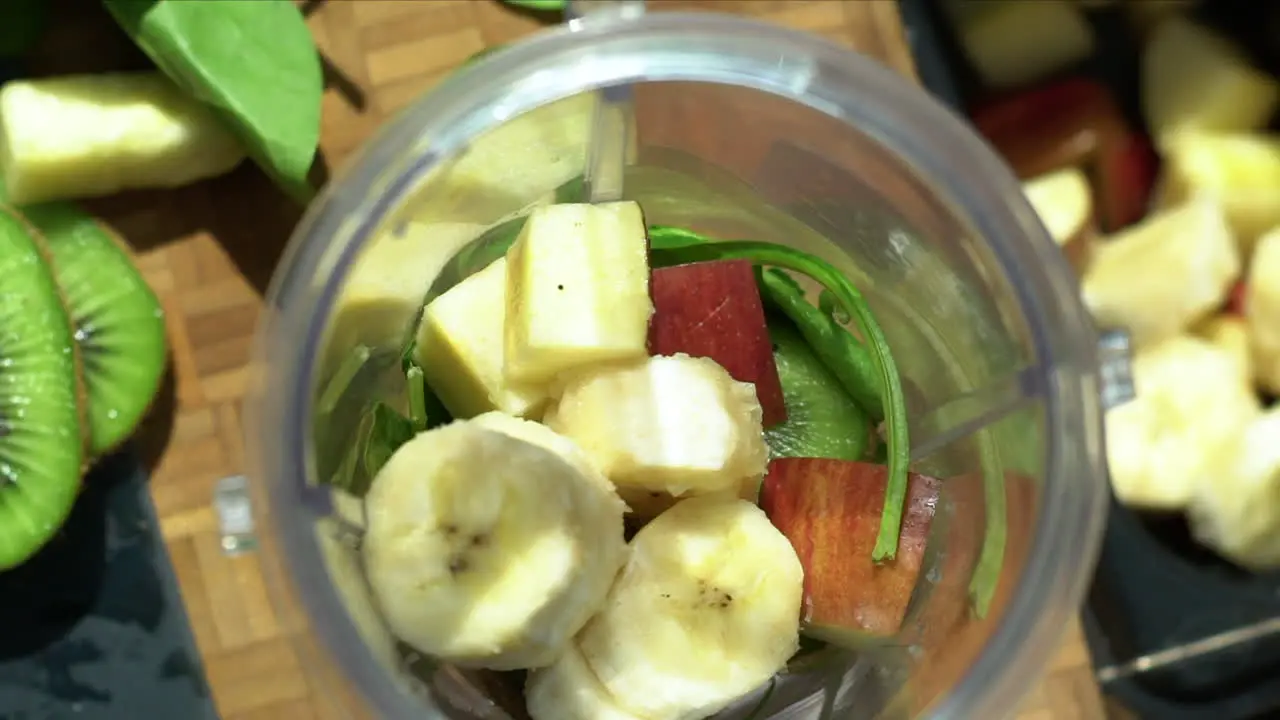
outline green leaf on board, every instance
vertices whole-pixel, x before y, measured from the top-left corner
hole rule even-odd
[[[217,110],[261,167],[284,189],[300,201],[308,201],[314,192],[307,179],[318,146],[323,78],[319,54],[299,8],[289,0],[103,0],[111,15],[158,67],[186,91]]]

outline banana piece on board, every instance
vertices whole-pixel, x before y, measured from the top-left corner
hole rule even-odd
[[[538,430],[492,418],[457,422],[420,434],[398,449],[376,477],[366,500],[367,531],[362,545],[365,567],[373,593],[392,633],[421,652],[460,666],[503,670],[549,666],[601,604],[624,558],[623,504],[602,477],[557,438],[528,441]]]
[[[767,682],[797,650],[804,573],[792,545],[754,504],[726,496],[705,496],[683,500],[642,528],[633,540],[627,564],[609,594],[606,604],[578,636],[577,645],[594,675],[619,707],[650,720],[706,718]]]
[[[1109,410],[1105,417],[1106,449],[1112,485],[1120,501],[1132,506],[1165,510],[1182,510],[1200,485],[1213,481],[1220,469],[1218,463],[1223,449],[1261,412],[1260,404],[1237,360],[1228,352],[1203,339],[1182,334],[1136,352],[1131,369],[1137,394],[1134,400]]]
[[[619,707],[586,663],[576,645],[571,645],[551,666],[532,671],[526,680],[525,693],[527,711],[533,720],[645,720]]]
[[[1180,333],[1223,304],[1241,271],[1241,257],[1220,205],[1210,197],[1199,197],[1181,206],[1158,213],[1096,246],[1089,266],[1082,278],[1082,297],[1099,325],[1128,328],[1135,346],[1141,347]]]
[[[1245,287],[1244,312],[1250,339],[1255,378],[1260,386],[1273,393],[1280,392],[1280,226],[1263,235],[1256,244]]]
[[[767,464],[767,450],[763,437],[761,409],[753,385],[736,381],[715,360],[681,355],[648,357],[638,362],[604,367],[576,375],[566,383],[557,405],[548,411],[543,422],[576,442],[628,500],[635,501],[637,491],[679,496],[727,491],[734,492],[749,478],[762,476]]]
[[[1188,510],[1188,518],[1193,534],[1198,541],[1239,565],[1254,571],[1266,571],[1280,566],[1280,435],[1280,410],[1272,409],[1257,419],[1223,451],[1214,472],[1196,489]]]
[[[190,96],[159,71],[68,76],[12,81],[0,88],[0,168],[10,201],[20,205],[56,200],[103,196],[130,189],[178,187],[230,171],[246,157],[243,149],[210,107]]]

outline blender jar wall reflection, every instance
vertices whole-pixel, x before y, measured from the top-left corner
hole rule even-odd
[[[625,195],[641,202],[649,222],[688,225],[715,235],[784,242],[826,257],[858,283],[883,325],[903,376],[918,468],[947,478],[926,566],[928,579],[916,591],[903,641],[894,647],[814,656],[786,677],[769,699],[764,717],[874,717],[883,710],[914,713],[945,694],[936,712],[952,717],[996,717],[1007,713],[1044,664],[1081,596],[1095,553],[1104,503],[1093,331],[1075,295],[1073,279],[1009,173],[955,118],[906,83],[866,60],[807,35],[730,17],[660,13],[621,23],[556,30],[493,55],[452,77],[393,122],[314,206],[298,230],[272,288],[272,310],[260,337],[261,382],[250,408],[249,453],[277,572],[274,588],[303,606],[306,629],[297,636],[323,685],[375,716],[488,718],[519,717],[519,692],[483,674],[465,674],[404,652],[380,625],[358,571],[358,512],[343,512],[316,483],[316,455],[310,432],[320,375],[333,372],[324,340],[351,343],[326,327],[354,265],[412,222],[470,223],[475,234],[531,201],[545,200],[581,160],[586,127],[572,125],[555,141],[510,131],[533,113],[575,106],[588,90],[635,82],[638,156],[626,174]],[[966,623],[968,580],[975,565],[1003,562],[995,606],[984,623]],[[983,491],[1002,486],[1009,519],[1004,554],[981,556],[988,530]],[[545,149],[556,142],[564,147],[535,162],[507,161],[516,146]],[[454,247],[428,232],[417,239],[446,256]],[[477,157],[510,176],[495,183]],[[486,194],[494,186],[519,192]]]

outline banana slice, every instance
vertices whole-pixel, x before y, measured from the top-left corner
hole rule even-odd
[[[1260,404],[1236,360],[1227,352],[1202,339],[1190,336],[1177,336],[1137,352],[1132,368],[1137,398],[1107,412],[1105,426],[1108,463],[1113,486],[1119,499],[1129,505],[1168,510],[1183,509],[1199,485],[1212,482],[1219,470],[1215,464],[1224,446],[1240,433],[1260,412]]]
[[[1198,487],[1187,510],[1193,535],[1201,542],[1237,564],[1255,571],[1266,571],[1280,566],[1280,442],[1280,410],[1271,410],[1254,421],[1219,457],[1214,474]]]
[[[646,358],[638,363],[608,366],[576,376],[567,383],[556,406],[543,418],[547,425],[575,441],[589,457],[630,500],[637,500],[636,490],[676,496],[734,490],[749,478],[762,476],[767,463],[767,451],[763,437],[761,409],[753,385],[736,381],[713,360],[681,354]]]
[[[366,499],[367,532],[363,546],[366,570],[374,596],[394,635],[418,650],[459,666],[506,670],[549,665],[602,603],[624,557],[623,506],[604,478],[571,453],[561,454],[557,441],[530,442],[521,438],[535,435],[530,429],[490,418],[484,422],[461,421],[420,434],[397,450],[379,473]]]
[[[1082,279],[1083,300],[1100,325],[1126,327],[1139,348],[1177,334],[1222,304],[1241,271],[1240,253],[1218,202],[1205,196],[1173,209],[1156,214],[1098,246]]]
[[[1256,245],[1245,288],[1244,311],[1252,350],[1251,355],[1256,379],[1259,385],[1273,393],[1280,392],[1280,226],[1261,236]]]
[[[664,720],[708,717],[769,680],[797,649],[803,578],[802,567],[791,545],[757,506],[745,501],[722,496],[705,496],[683,500],[645,526],[633,539],[630,556],[605,605],[578,636],[578,646],[594,675],[621,708],[646,718]]]
[[[645,720],[618,707],[587,664],[576,646],[571,645],[551,666],[531,672],[526,682],[525,693],[527,710],[532,720]]]

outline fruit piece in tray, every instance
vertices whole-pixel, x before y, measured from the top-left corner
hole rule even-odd
[[[762,409],[764,426],[770,427],[786,420],[786,408],[766,325],[763,307],[751,263],[744,259],[658,268],[653,271],[651,289],[654,313],[649,330],[649,351],[654,355],[672,355],[679,353],[716,360],[736,380],[753,384]]]
[[[623,503],[570,442],[539,424],[501,416],[481,417],[422,432],[396,450],[377,476],[367,496],[363,554],[370,587],[388,625],[397,637],[423,653],[463,666],[506,670],[550,665],[601,604],[624,558]]]
[[[961,14],[957,19],[959,39],[965,53],[986,86],[993,89],[1010,89],[1037,81],[1088,58],[1094,51],[1094,32],[1076,3],[1057,0],[1030,2],[1023,0],[988,0],[980,3],[965,3],[980,9]]]
[[[175,187],[228,172],[245,158],[244,150],[211,109],[190,97],[159,72],[135,72],[10,81],[0,91],[0,168],[10,201],[23,205],[51,200],[103,196],[129,189]]]
[[[468,418],[492,410],[500,410],[512,415],[530,417],[538,415],[550,397],[545,384],[526,383],[510,380],[503,371],[503,335],[507,310],[507,259],[501,258],[481,271],[464,280],[428,304],[419,327],[415,355],[431,387],[454,418]]]
[[[1251,132],[1264,127],[1280,103],[1280,81],[1255,68],[1239,49],[1228,40],[1184,17],[1175,16],[1163,20],[1154,30],[1144,50],[1141,62],[1141,103],[1151,135],[1162,148],[1170,138],[1184,131]]]
[[[683,500],[641,529],[630,544],[629,558],[602,608],[576,639],[586,663],[618,706],[643,718],[704,718],[767,682],[797,650],[803,579],[803,569],[791,545],[759,508],[749,502],[722,496],[707,496]]]
[[[1247,323],[1240,315],[1224,313],[1216,315],[1198,323],[1193,329],[1194,334],[1208,341],[1226,352],[1237,365],[1241,376],[1247,379],[1254,378],[1251,355],[1252,350]]]
[[[982,104],[971,113],[975,126],[995,147],[1022,179],[1029,179],[1068,167],[1081,167],[1090,179],[1098,223],[1103,230],[1111,232],[1137,221],[1146,214],[1149,196],[1156,172],[1157,159],[1148,142],[1127,123],[1107,89],[1096,81],[1080,78],[1072,78]]]
[[[544,423],[575,441],[631,503],[637,493],[677,496],[737,491],[747,479],[762,476],[766,466],[767,452],[762,433],[762,412],[753,386],[735,380],[713,360],[680,355],[650,357],[633,363],[600,367],[574,375],[566,384],[558,403],[547,412]]]
[[[1280,568],[1280,441],[1280,409],[1271,409],[1253,421],[1223,450],[1213,477],[1196,488],[1188,510],[1188,518],[1194,537],[1200,542],[1240,566],[1258,572]]]
[[[1094,239],[1092,193],[1084,172],[1077,167],[1067,167],[1031,179],[1023,183],[1024,193],[1044,224],[1050,235],[1063,251],[1069,262],[1078,273],[1085,269],[1090,253],[1090,246]]]
[[[1242,256],[1247,258],[1257,240],[1263,233],[1280,224],[1280,137],[1248,134],[1209,133],[1197,131],[1186,131],[1169,138],[1162,149],[1164,160],[1158,203],[1165,207],[1177,205],[1196,195],[1209,195],[1219,202],[1242,250]]]
[[[1179,333],[1223,304],[1242,269],[1239,251],[1220,206],[1210,198],[1198,198],[1182,206],[1163,211],[1097,245],[1082,281],[1083,300],[1100,326],[1128,328],[1135,346],[1150,344]]]
[[[331,321],[326,348],[330,351],[327,366],[331,371],[349,348],[360,345],[376,348],[399,348],[422,303],[426,291],[453,254],[484,231],[484,226],[470,223],[432,223],[412,221],[394,227],[372,239],[353,266],[344,285]]]
[[[1243,308],[1252,349],[1252,362],[1256,381],[1264,389],[1274,394],[1280,394],[1280,226],[1262,236],[1256,246],[1245,284]]]
[[[796,550],[805,571],[803,633],[847,646],[869,638],[891,636],[900,630],[921,570],[924,552],[936,506],[940,484],[936,479],[913,473],[909,477],[907,501],[896,560],[878,566],[870,559],[879,529],[888,473],[883,465],[816,458],[781,458],[771,461],[761,492],[761,507]]]
[[[654,308],[650,299],[646,228],[640,206],[633,201],[602,204],[559,204],[536,208],[528,217],[521,232],[507,255],[507,313],[505,331],[504,375],[518,382],[546,382],[556,375],[587,364],[633,359],[647,355],[648,324]]]
[[[1260,413],[1260,403],[1238,362],[1228,352],[1203,339],[1187,335],[1178,335],[1137,351],[1131,365],[1137,398],[1108,411],[1105,420],[1107,458],[1113,487],[1120,500],[1132,506],[1161,510],[1182,510],[1201,485],[1215,482],[1220,470],[1223,448]]]
[[[576,646],[571,644],[551,666],[533,671],[528,675],[525,688],[527,710],[532,720],[644,720],[636,715],[621,708],[597,678]]]

